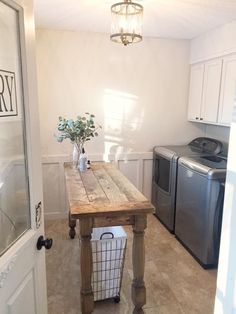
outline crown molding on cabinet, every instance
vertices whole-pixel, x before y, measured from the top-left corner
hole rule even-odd
[[[236,36],[236,21],[232,22],[224,25],[209,32],[202,34],[202,35],[191,40],[190,49],[190,64],[194,64],[200,62],[232,54],[232,53],[236,53],[236,44],[235,40]]]

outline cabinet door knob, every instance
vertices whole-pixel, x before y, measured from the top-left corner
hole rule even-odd
[[[194,119],[198,120],[200,118],[197,117]]]
[[[200,120],[203,120],[203,118],[200,118]]]

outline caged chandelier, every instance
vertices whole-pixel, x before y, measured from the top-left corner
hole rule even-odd
[[[110,39],[115,42],[124,44],[125,46],[132,43],[136,43],[142,41],[142,23],[143,9],[142,5],[135,3],[130,0],[124,0],[124,2],[115,3],[111,7],[112,22],[111,27],[111,32]]]

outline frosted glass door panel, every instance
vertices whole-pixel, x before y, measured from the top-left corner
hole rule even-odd
[[[4,4],[0,1],[0,256],[27,230],[31,227],[30,221],[28,177],[27,164],[25,135],[24,114],[24,105],[23,88],[21,66],[21,56],[19,36],[18,12]]]

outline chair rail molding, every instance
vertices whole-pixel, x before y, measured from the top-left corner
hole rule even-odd
[[[44,196],[44,203],[45,219],[49,219],[66,218],[68,213],[67,205],[68,200],[66,199],[64,171],[63,163],[73,160],[70,155],[43,155],[42,158],[43,178]],[[152,164],[153,156],[152,152],[130,152],[132,153],[106,154],[89,154],[89,159],[91,163],[96,162],[105,161],[114,163],[133,184],[150,200],[151,196],[152,168]]]

